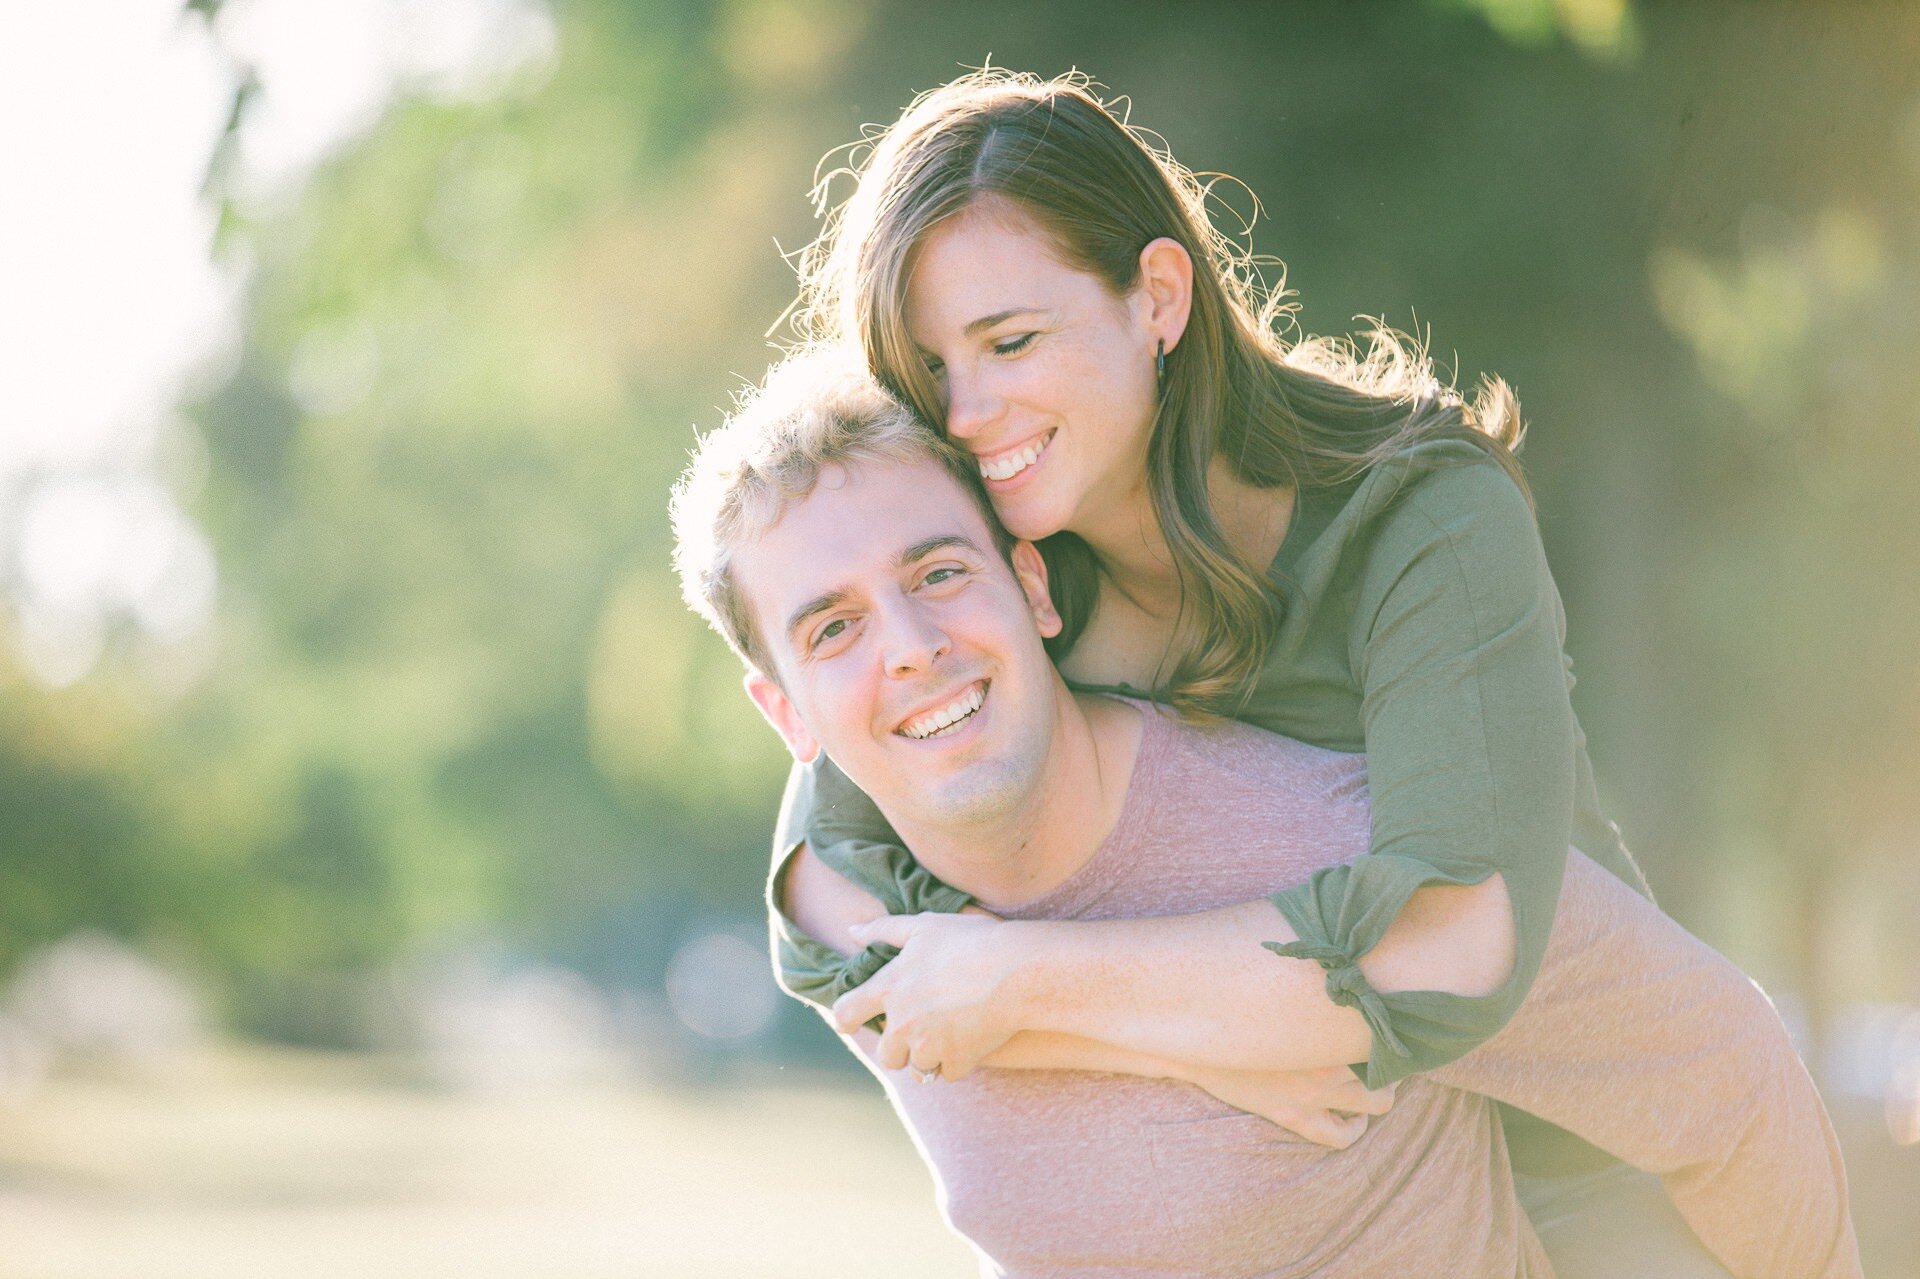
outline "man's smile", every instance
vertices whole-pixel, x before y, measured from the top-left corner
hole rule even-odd
[[[928,709],[916,712],[900,724],[894,731],[898,735],[917,740],[946,735],[973,716],[983,706],[990,680],[980,679],[971,683],[958,694]]]

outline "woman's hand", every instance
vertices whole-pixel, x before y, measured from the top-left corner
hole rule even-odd
[[[875,1059],[885,1069],[907,1069],[952,1080],[962,1078],[1022,1027],[1009,997],[1011,981],[1022,969],[1021,928],[974,906],[958,914],[931,913],[883,917],[854,927],[851,934],[861,946],[887,942],[902,952],[862,985],[833,1004],[832,1017],[841,1030],[849,1034],[878,1014],[886,1017]]]
[[[956,914],[933,913],[882,917],[850,928],[858,944],[888,943],[901,953],[864,984],[843,996],[831,1010],[836,1025],[851,1035],[876,1015],[885,1015],[885,1029],[873,1051],[880,1067],[962,1079],[1022,1029],[1017,979],[1039,953],[1027,940],[1038,932],[1030,925],[1010,924],[975,906]],[[1369,1091],[1348,1066],[1295,1070],[1229,1069],[1160,1061],[1151,1068],[1110,1060],[1116,1050],[1100,1044],[1101,1056],[1081,1061],[1070,1051],[1020,1065],[1061,1069],[1110,1069],[1189,1081],[1226,1104],[1269,1121],[1313,1143],[1343,1150],[1363,1135],[1370,1117],[1388,1113],[1395,1086]]]
[[[1371,1117],[1386,1114],[1393,1103],[1396,1084],[1369,1091],[1351,1069],[1343,1066],[1313,1070],[1268,1071],[1198,1069],[1182,1072],[1182,1076],[1228,1105],[1267,1120],[1311,1142],[1337,1150],[1349,1147],[1363,1134]]]

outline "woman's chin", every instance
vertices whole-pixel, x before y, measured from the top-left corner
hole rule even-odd
[[[994,502],[995,511],[1006,530],[1016,539],[1035,542],[1063,531],[1068,526],[1064,512],[1042,498],[1036,501],[1036,496],[1023,493],[1003,503],[999,501]]]

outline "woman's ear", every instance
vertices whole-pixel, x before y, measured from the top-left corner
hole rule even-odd
[[[796,760],[803,764],[813,762],[821,753],[820,743],[814,738],[783,689],[776,681],[757,671],[749,670],[744,679],[744,686],[749,696],[765,718],[781,737]]]
[[[1047,639],[1057,635],[1062,631],[1063,622],[1051,599],[1045,561],[1033,543],[1022,539],[1013,546],[1010,557],[1015,575],[1022,589],[1040,634]]]
[[[1146,304],[1145,318],[1150,337],[1170,351],[1176,348],[1183,335],[1191,313],[1194,266],[1186,247],[1170,237],[1161,237],[1152,241],[1141,251],[1138,287]]]

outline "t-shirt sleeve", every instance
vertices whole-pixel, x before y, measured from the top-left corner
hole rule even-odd
[[[802,931],[784,911],[781,894],[784,866],[794,850],[804,842],[822,862],[877,898],[890,913],[956,912],[972,902],[971,896],[940,881],[913,859],[869,797],[823,754],[811,764],[796,764],[790,775],[776,829],[773,866],[767,896],[776,969],[783,988],[797,997],[824,1006],[863,983],[899,953],[897,948],[879,943],[853,955],[843,955]]]
[[[1269,947],[1283,954],[1317,960],[1326,968],[1329,998],[1363,1012],[1374,1034],[1366,1081],[1374,1087],[1451,1062],[1501,1029],[1527,993],[1545,950],[1570,842],[1577,730],[1564,673],[1562,612],[1529,504],[1518,486],[1491,457],[1480,461],[1369,481],[1399,486],[1357,562],[1348,658],[1360,688],[1372,814],[1370,851],[1271,897],[1297,933],[1297,942]],[[1516,967],[1501,990],[1479,998],[1428,991],[1385,993],[1372,989],[1355,961],[1378,943],[1413,891],[1427,884],[1476,884],[1497,873],[1503,876],[1515,918]]]
[[[1625,882],[1577,851],[1570,856],[1551,938],[1533,988],[1507,1025],[1485,1043],[1430,1076],[1437,1082],[1504,1101],[1579,1135],[1638,1168],[1661,1175],[1672,1201],[1694,1232],[1734,1275],[1759,1279],[1846,1279],[1859,1274],[1858,1246],[1849,1218],[1846,1176],[1833,1126],[1780,1018],[1763,992],[1735,966],[1688,933]]]

